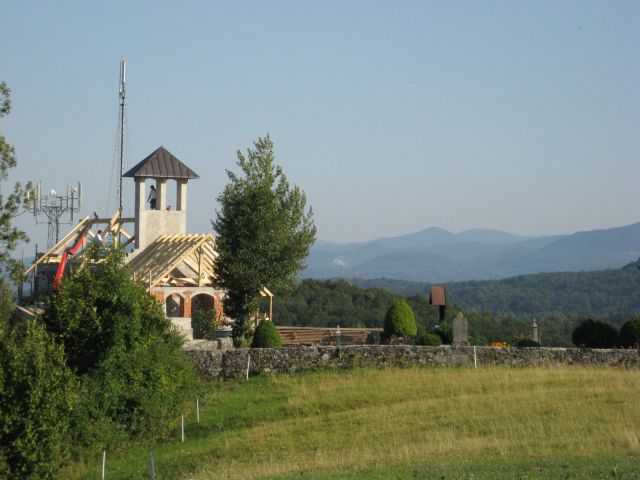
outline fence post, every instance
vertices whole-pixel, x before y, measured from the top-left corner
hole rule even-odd
[[[102,480],[106,479],[105,478],[106,457],[106,450],[103,450],[102,469]]]
[[[150,452],[150,478],[151,480],[155,480],[155,472],[154,459],[153,452]]]

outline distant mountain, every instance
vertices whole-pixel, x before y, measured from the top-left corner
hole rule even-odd
[[[640,222],[623,227],[574,233],[570,235],[539,237],[526,237],[495,230],[469,230],[456,234],[438,227],[431,227],[412,234],[363,242],[346,244],[318,242],[311,249],[307,269],[302,273],[305,278],[361,278],[368,279],[384,277],[421,282],[440,282],[505,278],[525,274],[549,272],[595,270],[620,267],[640,257]]]

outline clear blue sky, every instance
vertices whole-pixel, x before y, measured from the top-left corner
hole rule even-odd
[[[115,210],[115,181],[109,181],[115,161],[118,67],[121,56],[128,58],[126,164],[129,168],[162,144],[202,177],[190,184],[189,230],[207,233],[216,207],[215,199],[226,183],[225,169],[235,168],[235,150],[247,148],[258,136],[270,133],[276,147],[276,156],[291,181],[305,190],[314,211],[320,239],[332,241],[363,240],[412,232],[434,225],[456,231],[472,228],[495,228],[521,234],[548,234],[629,224],[640,220],[640,2],[636,1],[385,1],[125,2],[5,1],[2,6],[0,77],[12,87],[13,112],[0,121],[0,130],[16,148],[19,164],[11,179],[42,180],[46,189],[64,190],[66,184],[81,180],[86,188],[84,214]],[[46,242],[46,227],[24,217],[21,222],[40,246]],[[125,213],[131,213],[133,195],[127,179]]]

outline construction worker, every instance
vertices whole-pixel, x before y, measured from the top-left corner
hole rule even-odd
[[[151,185],[150,192],[147,201],[148,201],[150,205],[150,209],[155,210],[156,208],[156,190],[155,186]]]

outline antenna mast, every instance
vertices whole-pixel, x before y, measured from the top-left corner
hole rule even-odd
[[[36,219],[36,224],[40,223],[37,216],[42,215],[46,216],[48,225],[48,233],[47,248],[51,248],[60,241],[60,225],[73,223],[75,213],[80,211],[82,199],[82,186],[79,181],[76,187],[72,187],[71,192],[67,186],[66,194],[61,194],[52,189],[49,194],[42,193],[42,185],[39,181],[34,188],[29,194],[29,209],[34,215]]]
[[[125,103],[126,65],[126,60],[123,56],[120,66],[120,82],[119,89],[120,111],[119,134],[119,169],[117,193],[118,199],[118,206],[121,213],[123,208],[122,197],[122,180],[124,157],[124,125]]]

